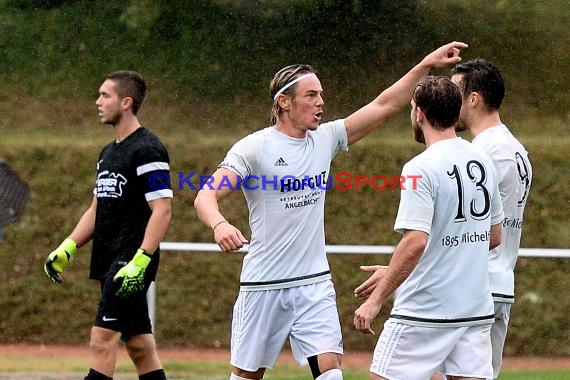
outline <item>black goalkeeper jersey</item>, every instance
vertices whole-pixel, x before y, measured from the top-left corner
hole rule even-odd
[[[97,204],[90,270],[90,278],[99,280],[108,272],[112,264],[117,261],[130,261],[142,243],[151,212],[148,202],[157,198],[172,197],[169,174],[169,157],[166,149],[157,137],[148,130],[141,127],[119,143],[113,142],[104,147],[100,154],[97,164],[97,175],[94,194],[97,198]],[[159,254],[158,250],[153,255],[152,261],[147,270],[148,280],[153,280],[158,266]]]

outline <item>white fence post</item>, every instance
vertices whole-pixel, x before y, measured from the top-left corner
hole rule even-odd
[[[156,329],[155,325],[156,317],[156,281],[153,281],[150,285],[150,286],[147,292],[147,301],[148,305],[149,317],[151,321],[151,326],[153,334],[156,334]]]

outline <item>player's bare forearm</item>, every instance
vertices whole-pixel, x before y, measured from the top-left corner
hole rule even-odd
[[[160,198],[149,202],[152,212],[146,227],[145,234],[142,242],[140,248],[144,249],[149,255],[153,254],[159,246],[160,243],[164,238],[169,227],[171,219],[171,198]]]
[[[372,275],[354,290],[355,297],[361,300],[366,300],[374,290],[379,282],[386,271],[388,267],[380,265],[372,265],[368,266],[362,266],[360,267],[363,271],[368,272],[372,272]]]
[[[442,46],[429,54],[419,63],[401,78],[391,86],[386,89],[375,99],[370,103],[346,118],[345,122],[348,138],[348,144],[351,145],[359,140],[400,112],[410,102],[414,88],[421,79],[428,74],[432,68],[456,64],[461,60],[459,53],[461,48],[466,48],[468,45],[461,42],[453,42]]]
[[[225,218],[220,212],[218,202],[228,194],[233,189],[237,188],[238,182],[238,176],[233,172],[224,168],[220,168],[212,175],[213,181],[202,186],[194,201],[194,205],[199,219],[211,229],[213,229],[216,225],[225,220]]]
[[[441,67],[455,64],[461,61],[460,53],[460,49],[468,47],[466,44],[459,42],[453,42],[442,46],[430,53],[426,57],[395,83],[380,94],[375,101],[379,106],[386,108],[385,117],[390,117],[409,104],[412,94],[418,82],[429,73],[432,68]]]
[[[244,246],[248,241],[239,230],[228,221],[220,212],[218,202],[237,187],[239,177],[235,172],[225,168],[219,168],[213,175],[213,181],[202,188],[198,193],[194,202],[194,206],[197,212],[199,219],[205,224],[210,227],[214,235],[214,240],[223,252],[230,252],[238,250]]]
[[[427,244],[428,235],[424,232],[419,231],[407,230],[402,239],[395,249],[387,269],[369,298],[370,301],[376,304],[383,304],[392,294],[409,276],[416,266],[422,255]]]
[[[215,195],[216,190],[203,190],[205,189],[199,191],[194,201],[194,207],[200,220],[212,230],[217,224],[226,220],[224,216],[220,212],[217,198],[216,193]]]
[[[501,244],[502,234],[502,223],[497,223],[499,224],[492,225],[490,231],[490,235],[489,250],[491,250],[495,248]]]
[[[229,252],[237,250],[243,247],[248,241],[239,230],[228,221],[225,218],[220,212],[218,206],[218,198],[215,192],[220,190],[200,190],[195,200],[194,205],[197,211],[198,216],[202,222],[211,228],[213,235],[215,241],[223,252]]]
[[[95,227],[95,222],[97,203],[97,198],[94,196],[91,204],[87,210],[83,214],[72,232],[68,237],[76,243],[77,247],[81,247],[91,240]]]

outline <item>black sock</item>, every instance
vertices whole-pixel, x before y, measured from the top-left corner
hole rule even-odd
[[[139,376],[139,380],[167,380],[167,378],[163,369],[159,369],[144,374]]]
[[[90,367],[88,375],[83,379],[85,380],[112,380],[112,377],[109,377],[91,368]]]

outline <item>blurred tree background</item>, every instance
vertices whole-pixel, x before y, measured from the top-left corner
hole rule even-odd
[[[554,0],[546,3],[520,0],[485,1],[445,0],[437,2],[406,0],[343,1],[325,0],[269,0],[155,1],[141,0],[102,2],[53,0],[2,0],[0,6],[0,76],[6,81],[18,83],[21,90],[47,100],[91,99],[102,75],[118,68],[129,68],[141,71],[159,95],[183,102],[214,103],[224,107],[257,105],[266,99],[269,79],[282,66],[297,62],[310,63],[317,68],[325,83],[335,84],[342,102],[335,102],[339,112],[354,108],[354,103],[368,100],[435,47],[452,40],[463,40],[471,45],[464,55],[468,58],[486,56],[504,70],[510,85],[511,101],[546,113],[557,112],[568,104],[568,93],[563,90],[570,69],[566,51],[570,39],[565,27],[569,18],[564,1]]]
[[[570,60],[568,55],[570,10],[565,1],[401,0],[246,0],[174,1],[0,0],[0,153],[31,185],[32,196],[23,220],[4,229],[6,240],[0,244],[0,308],[12,311],[0,321],[0,342],[87,343],[97,297],[97,286],[86,280],[90,247],[84,247],[66,272],[63,287],[52,286],[41,270],[46,255],[70,232],[89,201],[96,157],[103,145],[112,139],[112,132],[98,124],[94,103],[103,74],[120,69],[138,70],[146,77],[150,92],[139,118],[160,136],[170,149],[174,177],[178,172],[210,174],[234,140],[268,124],[271,102],[268,89],[273,73],[291,63],[307,63],[316,67],[325,90],[326,120],[341,117],[367,103],[435,48],[454,39],[470,44],[462,59],[485,58],[500,66],[508,83],[502,117],[530,150],[536,172],[525,220],[523,247],[570,248],[568,229],[570,159],[568,153]],[[165,253],[158,279],[158,341],[165,345],[228,346],[232,303],[237,291],[241,256]],[[567,275],[570,263],[562,259],[522,259],[517,269],[517,296],[506,353],[570,355],[570,319]],[[327,239],[330,244],[395,244],[399,236],[391,231],[398,201],[398,192],[362,191],[332,191],[327,196]],[[402,164],[423,148],[413,143],[406,111],[334,161],[333,170],[367,174],[399,174]],[[358,271],[358,265],[388,261],[388,257],[334,255],[331,259],[347,349],[371,349],[376,342],[351,330],[351,316],[358,303],[351,297],[352,291],[366,276]],[[195,193],[186,188],[175,193],[174,219],[166,240],[211,242],[210,231],[198,222],[191,205]],[[227,216],[247,232],[247,215],[241,194],[232,194],[224,205]]]

